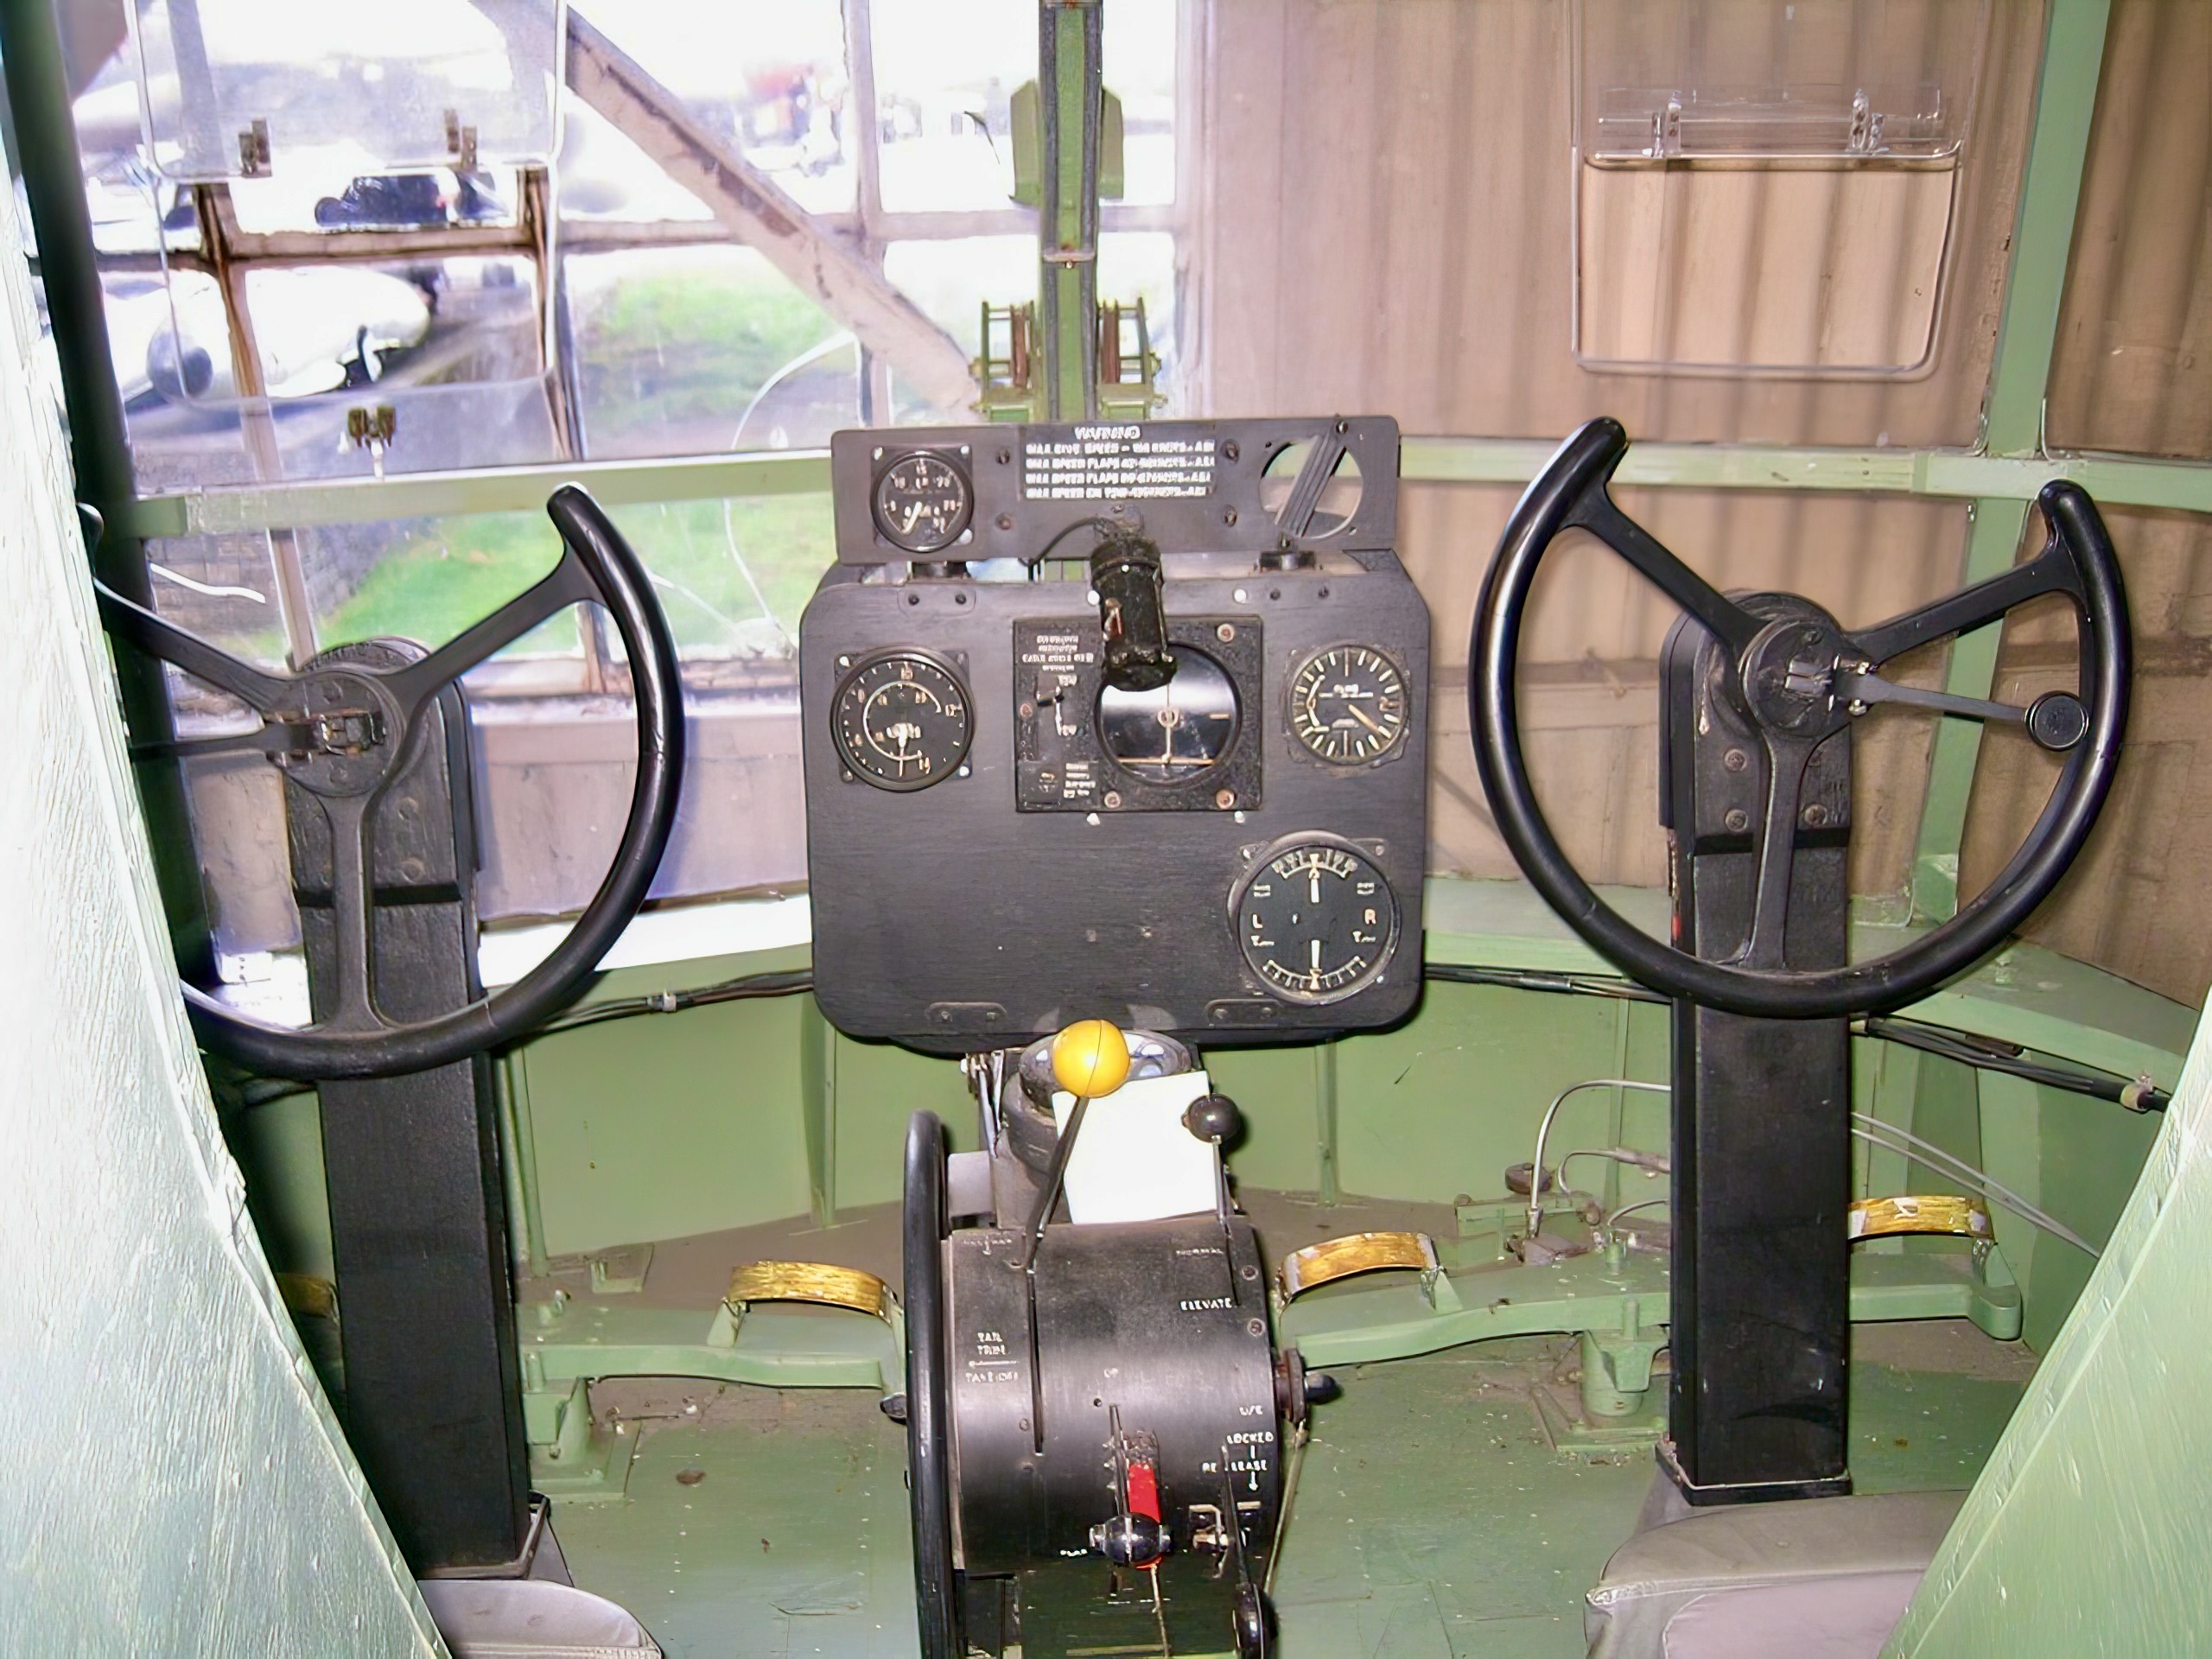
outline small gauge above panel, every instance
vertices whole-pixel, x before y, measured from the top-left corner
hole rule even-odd
[[[871,506],[876,529],[885,540],[903,551],[918,556],[934,555],[957,542],[969,527],[974,504],[973,485],[958,456],[947,451],[914,450],[895,456],[876,474]]]
[[[1111,761],[1132,776],[1154,785],[1192,782],[1223,760],[1236,741],[1240,709],[1235,684],[1223,666],[1204,652],[1182,647],[1171,652],[1176,672],[1166,684],[1146,691],[1125,691],[1109,685],[1101,688],[1096,706],[1099,740]]]
[[[974,734],[971,707],[966,687],[953,666],[927,653],[910,650],[885,652],[860,662],[841,681],[833,703],[832,730],[842,764],[850,775],[878,788],[898,791],[920,791],[957,773]]]
[[[1395,950],[1400,927],[1399,905],[1384,875],[1365,852],[1339,837],[1318,833],[1288,838],[1267,849],[1234,892],[1230,909],[1245,963],[1271,992],[1290,1001],[1325,1004],[1348,998],[1377,980]]]
[[[1402,673],[1389,656],[1372,646],[1349,644],[1330,646],[1309,657],[1293,678],[1289,699],[1290,726],[1299,742],[1314,757],[1332,766],[1354,766],[1371,763],[1387,756],[1402,742],[1408,726],[1409,703]]]

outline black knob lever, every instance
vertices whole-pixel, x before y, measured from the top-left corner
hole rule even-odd
[[[1243,1126],[1241,1110],[1230,1098],[1215,1092],[1198,1096],[1185,1110],[1182,1121],[1193,1137],[1218,1147],[1223,1147],[1240,1135]]]

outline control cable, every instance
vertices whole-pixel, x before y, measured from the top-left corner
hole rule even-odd
[[[1894,1015],[1866,1017],[1852,1022],[1854,1034],[1907,1046],[1982,1070],[1993,1071],[2061,1090],[2114,1103],[2137,1112],[2165,1110],[2171,1096],[2145,1074],[2130,1077],[2087,1066],[2060,1065],[2029,1059],[2022,1046]],[[1599,996],[1662,1005],[1672,1000],[1637,984],[1601,976],[1431,963],[1424,967],[1425,978],[1440,982],[1484,985],[1551,993]]]
[[[1940,1174],[1968,1187],[1982,1198],[2012,1211],[2023,1219],[2097,1259],[2101,1253],[2089,1240],[1994,1180],[1984,1172],[1909,1131],[1854,1111],[1853,1134],[1868,1144],[1931,1166]],[[1662,1195],[1624,1205],[1605,1217],[1600,1228],[1611,1230],[1623,1217],[1636,1211],[1666,1205],[1670,1199]],[[1580,1156],[1616,1157],[1628,1148],[1578,1150],[1567,1155],[1569,1159]],[[1560,1167],[1562,1173],[1567,1159],[1562,1159]]]

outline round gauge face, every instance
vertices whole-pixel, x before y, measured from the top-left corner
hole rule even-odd
[[[923,789],[956,774],[967,753],[973,734],[970,703],[965,688],[950,667],[919,652],[899,652],[866,660],[849,672],[840,686],[832,709],[833,734],[843,764],[853,775],[878,788],[902,791]]]
[[[1327,648],[1309,658],[1294,677],[1290,693],[1291,727],[1298,741],[1316,758],[1332,765],[1351,766],[1374,762],[1392,752],[1405,739],[1409,705],[1402,674],[1392,658],[1370,645],[1343,645]]]
[[[1181,647],[1171,652],[1177,671],[1163,686],[1141,693],[1103,687],[1098,701],[1097,724],[1101,744],[1116,765],[1134,778],[1150,783],[1173,785],[1193,780],[1219,762],[1233,746],[1238,726],[1238,702],[1233,681],[1219,664],[1202,652]]]
[[[1367,855],[1332,837],[1313,837],[1271,850],[1236,893],[1234,918],[1245,962],[1271,991],[1289,1001],[1322,1004],[1347,998],[1376,981],[1395,950],[1399,927],[1399,907],[1388,881]]]
[[[934,554],[955,543],[968,527],[973,507],[973,489],[968,476],[947,457],[932,452],[915,451],[896,459],[878,475],[874,490],[873,512],[877,529],[886,540],[904,551],[918,555]]]

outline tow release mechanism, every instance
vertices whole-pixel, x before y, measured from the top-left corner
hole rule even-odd
[[[989,1152],[988,1186],[964,1166],[952,1185],[988,1208],[962,1226],[947,1225],[943,1128],[931,1114],[917,1114],[910,1128],[906,1216],[910,1413],[925,1659],[962,1659],[972,1650],[1043,1656],[1086,1651],[1266,1653],[1269,1623],[1262,1592],[1282,1503],[1284,1442],[1302,1427],[1310,1386],[1296,1356],[1274,1350],[1266,1272],[1251,1222],[1233,1206],[1220,1159],[1241,1118],[1175,1040],[1091,1020],[972,1072],[988,1079]]]

